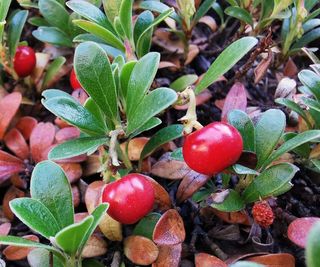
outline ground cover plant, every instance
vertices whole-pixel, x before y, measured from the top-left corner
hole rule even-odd
[[[0,266],[62,267],[133,266],[173,267],[177,266],[248,267],[274,266],[285,267],[299,266],[319,267],[320,181],[320,64],[318,52],[320,32],[320,3],[315,0],[260,1],[256,0],[69,0],[1,0],[0,6]]]

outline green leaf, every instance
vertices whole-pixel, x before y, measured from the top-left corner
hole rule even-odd
[[[177,98],[177,94],[173,90],[166,88],[159,88],[146,95],[133,114],[128,113],[128,124],[126,132],[127,136],[132,133],[144,125],[146,121],[150,120],[152,118],[171,105],[176,102]]]
[[[132,16],[132,12],[133,0],[123,0],[121,3],[120,7],[119,16],[120,21],[125,34],[128,40],[132,41],[133,39],[133,35]]]
[[[75,53],[74,66],[77,77],[83,87],[109,119],[115,124],[117,124],[119,119],[116,87],[110,63],[106,53],[98,44],[91,42],[86,42],[79,45],[76,49]]]
[[[94,5],[88,2],[81,0],[71,0],[66,3],[67,6],[72,10],[81,16],[93,22],[94,22],[107,29],[111,32],[115,33],[115,31],[112,25],[108,19],[100,9]]]
[[[126,99],[128,88],[128,84],[130,80],[131,74],[136,64],[136,61],[129,61],[131,62],[127,62],[123,67],[120,74],[121,90],[122,97],[125,99]]]
[[[300,156],[300,157],[307,158],[309,157],[311,150],[310,143],[308,142],[309,143],[304,143],[301,145],[292,150],[292,151]],[[286,142],[295,137],[299,134],[298,133],[290,132],[286,132],[282,137],[285,142]]]
[[[304,33],[305,33],[319,26],[320,26],[320,19],[309,19],[311,20],[307,20],[303,25],[303,29]]]
[[[318,75],[312,71],[308,70],[302,70],[298,75],[299,79],[302,83],[304,85],[309,89],[316,98],[316,99],[320,101],[320,79],[319,75]]]
[[[71,124],[77,127],[82,131],[90,135],[94,135],[99,136],[104,135],[107,129],[105,127],[97,118],[86,109],[77,101],[70,96],[68,97],[55,97],[47,99],[42,99],[42,104],[50,111],[57,116],[61,118]]]
[[[61,30],[66,33],[70,32],[69,31],[68,25],[69,21],[69,14],[64,7],[58,1],[52,0],[39,0],[38,4],[40,12],[42,15],[52,26],[57,28]]]
[[[171,153],[170,158],[176,160],[180,161],[184,161],[184,159],[182,151],[182,147],[178,148]]]
[[[230,6],[225,9],[225,13],[230,16],[238,19],[252,26],[253,24],[253,20],[251,15],[247,10],[240,7],[234,7]]]
[[[102,218],[105,214],[107,210],[109,207],[109,203],[103,203],[98,206],[95,209],[91,214],[91,217],[93,217],[93,221],[92,221],[91,225],[87,231],[84,235],[80,245],[79,248],[79,252],[82,252],[83,248],[84,248],[86,243],[90,237],[96,229],[100,222]]]
[[[30,188],[31,198],[38,200],[47,207],[58,223],[60,229],[74,223],[74,213],[72,197],[72,193],[70,184],[63,170],[60,166],[53,162],[49,161],[42,161],[36,165],[32,173]]]
[[[140,220],[133,230],[133,235],[143,236],[152,240],[154,229],[156,224],[161,217],[161,214],[159,213],[154,212],[150,213]]]
[[[173,9],[170,9],[162,13],[150,24],[148,26],[143,32],[140,36],[137,42],[137,51],[139,51],[139,55],[141,56],[145,53],[149,51],[150,47],[146,46],[147,47],[144,47],[145,43],[144,44],[145,41],[150,39],[151,42],[151,40],[153,28],[169,16],[173,11]]]
[[[142,126],[140,128],[130,135],[130,138],[134,138],[133,137],[138,135],[143,132],[147,131],[161,124],[162,121],[158,118],[154,117],[149,120]]]
[[[10,56],[11,59],[13,59],[20,40],[20,37],[28,15],[28,11],[24,10],[19,10],[21,11],[16,12],[12,18],[10,20],[8,24],[8,41]]]
[[[55,256],[54,255],[52,260],[50,252],[44,249],[36,248],[38,249],[33,249],[27,256],[30,267],[62,267],[64,266],[62,262]]]
[[[173,82],[171,83],[169,87],[173,89],[177,92],[180,92],[187,88],[189,86],[193,84],[198,80],[198,76],[194,74],[188,74],[180,77]]]
[[[143,149],[141,153],[140,159],[142,160],[149,155],[153,153],[156,149],[165,144],[182,136],[183,129],[183,125],[179,124],[175,124],[168,126],[160,130],[150,138],[150,139],[146,144]]]
[[[260,173],[254,170],[244,166],[240,164],[236,164],[232,166],[232,170],[237,174],[244,175],[250,174],[255,175],[259,175]]]
[[[49,153],[48,158],[51,160],[58,160],[70,158],[72,157],[81,155],[89,152],[97,150],[98,147],[102,145],[107,143],[108,139],[109,138],[103,137],[81,137],[79,138],[67,141],[54,147]]]
[[[42,87],[43,89],[47,88],[48,84],[50,84],[55,77],[59,72],[66,61],[65,57],[61,56],[59,57],[57,57],[48,67],[43,79]]]
[[[93,216],[90,215],[80,222],[78,223],[73,224],[61,230],[61,231],[57,233],[55,237],[55,241],[60,248],[66,253],[71,256],[72,256],[76,255],[82,244],[82,243],[94,220]]]
[[[291,49],[294,50],[299,50],[301,48],[306,46],[310,43],[316,40],[320,37],[320,28],[317,28],[310,31],[304,35],[293,45]]]
[[[40,27],[41,26],[50,26],[50,24],[42,17],[41,17],[36,16],[32,17],[28,19],[28,23],[34,26]]]
[[[101,124],[105,125],[106,128],[108,128],[106,124],[106,118],[104,114],[101,110],[99,106],[94,101],[90,96],[86,101],[84,105],[84,107],[96,117],[101,123]],[[109,132],[108,130],[107,132]]]
[[[228,122],[236,128],[240,133],[242,137],[243,141],[244,150],[249,151],[255,152],[256,148],[255,147],[255,128],[252,121],[248,115],[244,112],[240,110],[233,110],[229,112],[228,117]]]
[[[130,117],[137,108],[140,103],[149,89],[154,79],[159,66],[160,58],[160,54],[156,52],[151,52],[146,55],[139,60],[135,65],[131,73],[128,85],[126,101],[126,114]]]
[[[304,120],[308,125],[309,129],[312,128],[311,122],[309,120],[305,112],[298,104],[293,101],[286,98],[277,98],[279,99],[275,99],[275,102],[279,104],[283,105],[299,114]]]
[[[28,262],[30,266],[31,267],[64,267],[63,262],[58,257],[54,255],[53,260],[53,266],[50,266],[50,253],[47,249],[39,248],[35,248],[37,249],[33,249],[28,255]]]
[[[136,52],[139,58],[143,56],[147,53],[149,52],[151,45],[152,38],[153,28],[149,29],[146,34],[145,33],[141,40],[140,38],[139,48],[138,45],[138,41],[140,37],[142,34],[154,20],[154,17],[152,13],[148,10],[146,10],[139,15],[136,21],[134,28],[134,41],[136,45]]]
[[[230,189],[229,188],[227,197],[220,203],[214,203],[210,204],[210,206],[220,211],[229,212],[233,212],[242,210],[245,208],[245,204],[239,193],[233,190]]]
[[[159,13],[163,13],[169,10],[170,8],[170,7],[158,1],[142,1],[139,7],[143,9],[145,9]],[[170,15],[171,18],[181,25],[182,23],[182,21],[178,14],[176,12],[172,12]]]
[[[194,25],[208,12],[212,5],[216,0],[204,0],[206,1],[202,1],[202,3],[197,11],[194,16],[193,21],[193,25]]]
[[[39,27],[38,29],[33,31],[32,34],[35,38],[43,42],[46,42],[54,45],[67,47],[71,47],[74,45],[69,37],[69,36],[62,31],[57,28],[53,27],[48,27],[42,26],[44,27]]]
[[[286,124],[286,119],[284,113],[279,110],[271,109],[265,112],[264,112],[257,124],[255,133],[256,143],[256,150],[258,161],[257,167],[260,168],[262,165],[267,166],[264,164],[278,143],[284,131]]]
[[[124,46],[121,40],[113,33],[107,29],[94,22],[79,19],[77,20],[73,20],[73,23],[81,28],[86,31],[94,35],[95,35],[104,41],[105,43],[110,45],[120,50],[121,51],[125,51]]]
[[[113,23],[116,16],[117,17],[119,14],[120,8],[122,0],[102,0],[103,4],[104,10],[110,21]]]
[[[254,202],[262,198],[270,197],[275,195],[275,193],[288,183],[293,178],[295,174],[299,169],[295,165],[288,163],[280,163],[280,164],[272,166],[264,171],[258,176],[254,179],[252,183],[245,189],[243,193],[243,197],[246,203]]]
[[[319,259],[320,247],[319,237],[320,235],[320,223],[316,223],[311,229],[309,233],[307,238],[306,257],[307,266],[310,267],[316,267],[320,266],[320,257]]]
[[[4,21],[6,19],[7,15],[11,2],[11,0],[2,0],[0,3],[0,22]]]
[[[253,37],[244,37],[234,42],[225,49],[216,59],[205,74],[203,78],[196,87],[195,91],[197,95],[214,82],[228,71],[245,55],[257,44],[258,40]]]
[[[262,167],[265,167],[272,163],[275,160],[285,153],[295,149],[296,148],[304,144],[309,142],[314,141],[319,138],[320,138],[320,130],[310,130],[299,134],[291,139],[287,141],[283,144],[275,151],[274,151],[268,159],[264,162]]]
[[[59,231],[60,231],[60,227],[58,223],[53,215],[47,207],[38,200],[30,198],[17,198],[9,202],[10,207],[13,213],[26,225],[31,229],[37,232],[43,236],[48,239],[53,236]]]

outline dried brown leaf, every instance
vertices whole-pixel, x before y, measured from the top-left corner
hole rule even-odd
[[[85,258],[89,258],[101,256],[107,253],[107,242],[100,236],[96,234],[95,234],[91,236],[87,242],[82,253],[82,257]]]
[[[254,83],[257,84],[265,75],[272,61],[273,55],[273,53],[270,48],[269,50],[266,58],[263,58],[259,64],[257,66],[254,71],[255,78]]]
[[[228,265],[218,258],[212,255],[205,253],[199,253],[195,255],[195,267],[228,267]]]
[[[159,250],[159,255],[156,261],[152,265],[152,267],[169,267],[167,266],[174,267],[178,267],[181,259],[182,245],[180,242],[179,244],[173,245],[162,245],[158,246]]]
[[[157,223],[154,230],[153,235],[153,241],[158,245],[175,245],[181,243],[185,240],[185,235],[186,235],[183,221],[181,217],[177,211],[173,209],[170,209],[163,214]]]
[[[62,163],[58,164],[60,165],[66,174],[67,177],[70,183],[74,183],[78,181],[81,178],[82,174],[82,168],[80,164],[78,163]]]

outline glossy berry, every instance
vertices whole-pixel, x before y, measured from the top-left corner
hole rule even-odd
[[[81,88],[82,88],[82,87],[76,76],[76,74],[74,68],[73,68],[70,75],[70,83],[73,89],[75,90]]]
[[[241,135],[236,128],[226,123],[218,122],[214,122],[186,136],[183,147],[183,157],[188,166],[195,171],[207,175],[213,175],[222,171],[236,162],[239,158],[243,149],[243,143]]]
[[[267,201],[262,201],[260,202],[256,202],[253,207],[252,210],[252,214],[255,221],[258,224],[262,227],[266,228],[270,226],[273,223],[274,219],[274,214],[272,210]]]
[[[119,180],[111,183],[106,186],[103,191],[102,196],[102,202],[108,202],[110,205],[108,210],[108,214],[114,219],[124,224],[134,224],[142,218],[152,210],[154,204],[155,198],[155,193],[152,185],[143,175],[134,173],[123,177]]]
[[[32,72],[36,65],[36,56],[34,51],[31,47],[27,46],[21,46],[17,47],[13,62],[15,72],[16,72],[19,77],[25,77],[29,76]]]

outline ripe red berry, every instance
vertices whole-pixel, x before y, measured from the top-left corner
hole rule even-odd
[[[29,76],[32,72],[36,65],[36,56],[34,51],[31,47],[27,46],[20,46],[18,47],[17,47],[15,55],[13,61],[14,69],[18,76],[21,77],[25,77]]]
[[[258,224],[262,227],[266,228],[270,226],[273,223],[274,219],[274,214],[270,206],[267,201],[262,201],[260,202],[256,202],[253,207],[252,210],[252,214],[255,221]]]
[[[236,162],[239,158],[243,149],[243,143],[241,135],[236,128],[226,123],[218,122],[214,122],[186,136],[183,147],[183,155],[185,161],[189,167],[197,172],[207,175],[212,175],[220,172]]]
[[[73,89],[75,90],[81,88],[82,88],[82,87],[76,76],[76,74],[74,68],[73,68],[70,75],[70,83]]]
[[[108,202],[110,205],[107,213],[114,219],[124,224],[134,224],[142,218],[151,211],[154,204],[155,198],[155,193],[152,185],[143,175],[134,173],[123,177],[119,180],[111,183],[106,186],[103,191],[102,196],[102,202]]]

